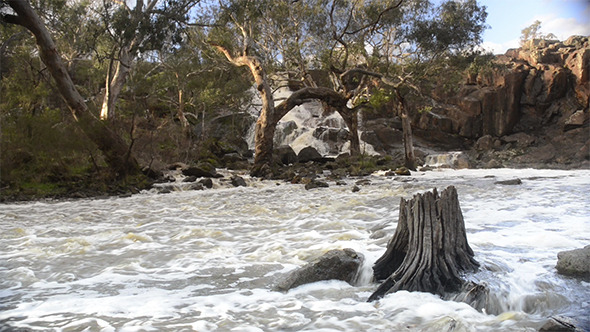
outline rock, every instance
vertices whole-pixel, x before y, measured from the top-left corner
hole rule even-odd
[[[364,261],[364,256],[351,249],[345,249],[341,250],[330,250],[318,259],[316,262],[310,263],[290,273],[273,288],[278,291],[286,291],[304,284],[327,280],[340,280],[345,281],[351,284],[354,283],[359,269]]]
[[[559,274],[571,276],[590,277],[590,245],[583,248],[567,251],[563,251],[558,253],[558,261],[556,267]]]
[[[203,190],[205,189],[202,183],[192,183],[189,188],[191,190]]]
[[[235,175],[233,176],[232,176],[230,180],[231,180],[231,184],[235,187],[243,186],[246,187],[247,185],[246,181],[242,177]]]
[[[213,186],[213,182],[211,178],[204,178],[199,181],[199,183],[203,184],[204,187],[211,189]]]
[[[329,187],[329,184],[325,182],[313,179],[308,183],[305,184],[305,189],[308,190],[318,188],[325,188]]]
[[[187,169],[188,167],[188,165],[184,163],[180,162],[176,162],[176,163],[171,164],[166,168],[169,170],[179,170]]]
[[[356,184],[354,187],[353,185],[352,192],[359,192],[361,190]]]
[[[274,155],[278,158],[283,165],[287,165],[296,163],[298,161],[297,156],[297,155],[294,151],[291,146],[287,145],[283,145],[278,147],[274,150]]]
[[[411,175],[411,173],[409,169],[405,167],[399,167],[393,172],[397,175],[400,175],[407,176]]]
[[[522,184],[522,180],[517,178],[515,179],[499,181],[496,181],[495,184],[506,185],[518,185]]]
[[[301,163],[305,163],[309,161],[320,161],[323,159],[320,153],[314,148],[310,146],[309,146],[302,149],[297,156],[298,161]]]
[[[539,332],[579,332],[583,331],[576,327],[576,322],[572,319],[567,317],[561,316],[552,316],[539,330]]]
[[[578,128],[582,126],[589,121],[589,114],[583,110],[578,110],[568,118],[565,122],[564,131],[567,131]]]
[[[142,173],[151,179],[159,179],[163,178],[164,175],[162,171],[156,170],[148,166],[146,166],[142,168]]]
[[[223,177],[224,176],[217,173],[215,167],[211,164],[207,162],[199,162],[196,166],[192,166],[182,170],[183,175],[188,176],[194,176],[198,178],[200,177],[217,178]]]
[[[523,148],[531,146],[536,140],[535,138],[525,133],[520,132],[511,135],[502,137],[502,140],[507,143],[512,143],[518,148]]]
[[[246,159],[241,155],[237,152],[229,152],[231,153],[224,154],[222,158],[222,162],[226,164],[233,163],[240,161],[245,161]]]
[[[196,176],[190,176],[186,177],[183,181],[184,182],[194,182],[198,179],[197,178]]]

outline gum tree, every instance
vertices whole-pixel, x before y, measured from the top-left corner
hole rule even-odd
[[[252,174],[261,176],[269,173],[269,166],[272,162],[273,140],[276,125],[281,118],[296,106],[311,100],[321,100],[325,106],[341,114],[351,133],[351,154],[359,154],[360,150],[357,128],[357,112],[363,106],[362,97],[366,91],[366,87],[358,73],[347,70],[366,62],[366,42],[389,22],[404,1],[348,1],[334,0],[304,1],[270,1],[224,0],[217,5],[204,8],[200,11],[208,14],[210,44],[232,64],[249,69],[262,102],[262,108],[256,124],[255,139],[255,159]],[[298,82],[301,88],[279,104],[275,102],[269,73],[287,72],[289,80]],[[332,86],[320,86],[309,76],[309,70],[322,69],[331,73]],[[329,25],[326,32],[326,21]]]

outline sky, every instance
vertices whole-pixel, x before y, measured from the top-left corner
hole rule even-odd
[[[505,53],[506,49],[519,47],[519,41],[522,29],[528,27],[537,20],[541,21],[541,32],[545,34],[554,33],[561,41],[572,35],[590,35],[590,0],[478,0],[479,4],[487,7],[488,16],[487,21],[488,28],[483,35],[483,47],[496,54]]]

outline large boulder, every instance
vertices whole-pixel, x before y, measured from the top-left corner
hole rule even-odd
[[[283,165],[287,165],[296,163],[298,161],[297,156],[297,155],[294,151],[291,146],[287,145],[282,145],[274,149],[274,154],[280,161]]]
[[[340,280],[345,281],[351,284],[355,281],[359,269],[364,261],[364,256],[351,249],[345,249],[341,250],[331,250],[319,258],[316,262],[310,263],[290,273],[275,286],[275,290],[280,291],[286,291],[304,284],[327,280]]]
[[[590,277],[590,245],[583,248],[567,251],[563,251],[558,253],[558,261],[556,267],[559,274],[571,276]]]
[[[309,161],[322,161],[323,159],[321,154],[314,148],[310,146],[309,146],[302,149],[297,156],[297,158],[300,163],[305,163]]]
[[[207,162],[200,162],[195,166],[191,166],[181,170],[184,176],[193,176],[197,178],[202,178],[200,177],[209,178],[219,178],[224,176],[218,173],[213,165]]]

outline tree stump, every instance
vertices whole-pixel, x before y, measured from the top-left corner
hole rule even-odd
[[[474,254],[467,241],[464,222],[455,187],[449,185],[439,197],[436,189],[431,192],[415,195],[410,201],[401,198],[398,225],[393,237],[389,242],[386,251],[382,257],[378,259],[373,267],[375,280],[385,280],[370,297],[369,302],[383,297],[386,293],[401,290],[428,292],[441,295],[447,292],[458,291],[464,282],[460,276],[463,271],[476,271],[480,264],[473,258]]]

